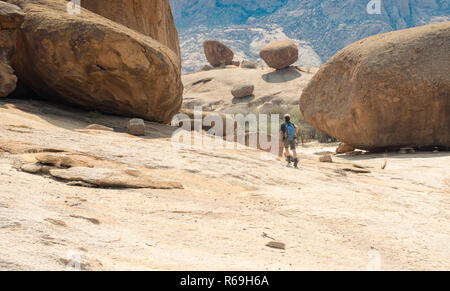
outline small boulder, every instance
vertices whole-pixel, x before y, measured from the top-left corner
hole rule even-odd
[[[299,52],[296,44],[291,41],[286,40],[276,41],[270,43],[261,49],[260,56],[265,62],[269,67],[277,69],[282,69],[286,68],[295,63],[298,59]]]
[[[229,65],[232,65],[234,54],[228,47],[221,43],[217,41],[213,40],[208,40],[203,43],[204,48],[204,52],[207,60],[213,67],[217,67]]]
[[[146,129],[144,120],[142,119],[132,119],[129,121],[128,128],[128,133],[132,135],[139,136],[144,136],[145,134],[145,129]]]
[[[355,148],[349,145],[344,143],[340,143],[337,149],[336,150],[336,154],[343,154],[347,153],[352,152],[356,149]]]
[[[237,98],[241,98],[249,96],[253,94],[254,90],[254,85],[249,85],[245,84],[247,85],[237,85],[233,88],[231,92],[234,97]]]
[[[238,61],[232,61],[232,65],[237,66],[235,67],[240,67],[240,62]]]
[[[257,67],[257,63],[251,61],[245,60],[241,62],[241,68],[252,69],[256,69]]]
[[[321,162],[324,163],[332,163],[333,161],[331,155],[325,155],[319,158],[320,163]]]
[[[201,70],[202,71],[209,71],[213,69],[213,67],[209,65],[205,65]]]

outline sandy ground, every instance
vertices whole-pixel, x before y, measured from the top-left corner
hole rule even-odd
[[[318,163],[318,156],[309,147],[301,156],[300,170],[287,168],[280,159],[269,159],[261,152],[251,149],[226,149],[216,150],[172,147],[170,140],[174,128],[148,123],[148,136],[139,139],[123,132],[127,119],[58,108],[41,102],[3,100],[0,104],[1,123],[0,128],[0,270],[61,270],[80,259],[82,269],[93,270],[362,270],[370,269],[393,270],[444,270],[450,268],[450,154],[425,152],[405,155],[394,153],[335,157],[332,164]],[[60,149],[127,165],[145,167],[170,180],[180,182],[185,189],[168,190],[154,189],[110,189],[73,186],[45,175],[28,174],[17,169],[19,164],[39,151],[51,152]],[[115,132],[83,130],[91,121],[115,128]],[[269,248],[265,245],[272,240],[286,243],[286,250]],[[380,169],[387,160],[387,169]]]

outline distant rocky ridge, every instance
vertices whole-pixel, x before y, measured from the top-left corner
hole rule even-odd
[[[300,57],[297,64],[305,66],[318,66],[326,61],[341,49],[357,40],[376,34],[438,22],[450,21],[450,5],[448,1],[440,0],[381,0],[382,6],[382,15],[368,15],[366,7],[370,0],[353,1],[349,0],[334,1],[328,0],[321,1],[277,0],[266,1],[246,0],[170,0],[176,24],[179,30],[184,72],[197,71],[207,62],[202,54],[201,45],[204,40],[209,38],[219,40],[231,48],[235,53],[237,58],[244,59],[248,58],[258,60],[257,52],[269,41],[285,38],[294,40],[300,49]]]

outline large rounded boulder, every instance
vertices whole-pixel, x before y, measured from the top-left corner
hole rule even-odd
[[[156,40],[174,51],[180,58],[180,50],[178,34],[173,18],[169,1],[165,0],[113,0],[89,0],[87,1],[81,1],[81,5],[91,11],[146,35],[150,36]]]
[[[260,52],[260,56],[265,62],[269,67],[277,69],[283,69],[288,67],[293,64],[298,60],[299,52],[297,45],[291,41],[285,40],[275,41],[270,43],[262,48]]]
[[[357,42],[343,49],[322,67],[303,91],[300,101],[300,108],[306,120],[314,127],[356,148],[372,150],[410,146],[426,147],[431,146],[450,147],[450,21],[374,36]]]
[[[225,45],[217,41],[213,40],[208,40],[203,43],[205,56],[208,61],[213,67],[217,67],[227,65],[232,65],[233,62],[234,52]]]
[[[67,13],[67,0],[10,0],[21,7],[26,15],[17,36],[13,66],[19,79],[41,97],[62,101],[105,112],[142,118],[168,124],[181,107],[182,97],[181,69],[178,56],[176,52],[152,38],[87,10],[83,8],[80,15]]]

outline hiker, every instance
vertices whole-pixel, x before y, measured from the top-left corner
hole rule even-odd
[[[298,127],[292,122],[289,113],[283,116],[285,122],[281,125],[280,136],[280,143],[284,148],[284,154],[289,167],[291,164],[291,162],[294,162],[294,167],[298,168],[298,163],[299,161],[297,155],[296,149],[297,137]],[[292,150],[292,155],[290,154],[290,150]]]

